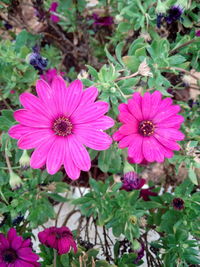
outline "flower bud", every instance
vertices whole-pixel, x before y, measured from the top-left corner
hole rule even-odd
[[[23,183],[21,179],[17,174],[12,171],[10,171],[10,178],[9,183],[12,189],[12,190],[16,190],[16,189],[20,188]]]
[[[27,169],[30,165],[30,158],[27,152],[27,150],[23,150],[22,156],[21,157],[19,161],[20,165],[23,169]]]

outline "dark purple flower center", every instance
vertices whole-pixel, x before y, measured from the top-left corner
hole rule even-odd
[[[148,120],[143,120],[145,121],[141,121],[139,125],[139,133],[144,136],[150,136],[154,134],[155,127],[153,123],[152,122]]]
[[[182,210],[184,207],[184,201],[180,198],[176,198],[174,199],[173,200],[173,204],[174,208],[178,210]]]
[[[66,136],[71,134],[72,132],[72,128],[73,128],[72,124],[68,118],[64,116],[62,116],[60,117],[54,121],[53,126],[53,131],[54,131],[56,135],[62,136]]]
[[[3,261],[8,263],[12,263],[15,262],[18,257],[16,251],[12,249],[8,249],[4,251],[3,254]]]
[[[72,234],[70,232],[66,231],[62,232],[57,232],[56,235],[56,239],[60,239],[65,237],[69,237],[68,238],[72,236]]]

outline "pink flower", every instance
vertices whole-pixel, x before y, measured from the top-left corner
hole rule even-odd
[[[11,228],[8,233],[6,238],[3,234],[0,234],[0,266],[3,267],[32,267],[36,267],[41,265],[37,262],[39,258],[39,256],[33,252],[30,246],[31,242],[30,239],[23,240],[22,236],[18,236],[15,229]]]
[[[200,30],[198,30],[195,35],[198,37],[200,37]]]
[[[53,248],[57,250],[59,254],[65,254],[69,252],[72,247],[73,249],[75,254],[77,251],[77,247],[75,241],[74,241],[72,233],[68,227],[67,227],[64,226],[59,228],[55,227],[51,227],[46,229],[38,234],[39,239],[41,243],[49,247]]]
[[[57,8],[59,4],[56,2],[52,2],[50,8],[49,9],[50,13],[52,10],[52,12],[56,12]],[[58,16],[51,14],[50,18],[53,22],[57,23],[61,20],[60,19]]]
[[[63,78],[59,76],[55,76],[50,87],[44,80],[37,81],[36,90],[39,98],[29,93],[23,93],[20,97],[20,102],[25,108],[14,112],[14,117],[20,124],[11,127],[8,134],[13,138],[18,139],[18,147],[21,149],[31,149],[36,148],[31,157],[30,167],[35,168],[40,168],[46,164],[47,170],[49,174],[55,174],[63,164],[68,176],[72,179],[77,179],[80,175],[80,170],[87,171],[92,167],[90,157],[85,147],[86,146],[95,150],[104,150],[108,149],[112,142],[111,137],[102,131],[114,126],[114,121],[109,117],[103,115],[108,111],[109,107],[108,103],[101,101],[95,102],[98,92],[97,88],[91,87],[83,91],[83,85],[81,81],[76,80],[67,87]]]
[[[158,91],[156,91],[152,94],[146,92],[143,97],[138,92],[134,93],[132,99],[128,100],[128,104],[123,103],[119,105],[120,114],[119,115],[119,119],[123,124],[113,136],[114,141],[119,141],[119,148],[124,148],[128,147],[128,153],[129,161],[139,164],[140,163],[157,161],[158,162],[163,162],[165,158],[169,158],[173,157],[173,150],[179,150],[180,146],[176,142],[184,139],[184,134],[179,131],[180,126],[184,119],[183,117],[177,114],[180,110],[180,106],[176,105],[172,105],[172,98],[166,98],[162,100],[162,94]]]
[[[58,75],[58,73],[57,69],[53,68],[55,69],[48,69],[45,74],[40,75],[40,78],[44,80],[45,80],[50,86],[52,82],[54,77]],[[62,77],[64,74],[64,72],[59,73],[61,74]]]

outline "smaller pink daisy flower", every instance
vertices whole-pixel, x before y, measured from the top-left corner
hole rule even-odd
[[[162,99],[162,94],[158,91],[156,91],[152,94],[146,92],[143,97],[137,92],[133,94],[133,98],[128,100],[128,104],[123,103],[119,105],[119,119],[123,124],[113,136],[114,141],[119,141],[119,148],[124,148],[128,147],[128,152],[129,162],[140,164],[138,163],[155,162],[153,161],[163,162],[165,158],[169,158],[173,157],[173,150],[179,150],[180,146],[176,142],[184,139],[184,134],[178,130],[185,118],[177,114],[180,110],[180,106],[176,105],[172,105],[172,99],[168,98]]]
[[[50,7],[49,10],[49,11],[56,12],[58,5],[59,5],[58,2],[52,2]],[[53,22],[57,23],[61,20],[60,19],[58,16],[51,14],[50,18]]]
[[[31,246],[30,248],[31,240],[29,239],[23,240],[22,236],[18,236],[15,229],[11,228],[8,233],[6,238],[3,234],[0,234],[0,266],[3,267],[36,267],[41,265],[37,262],[39,258],[38,254],[33,253]]]
[[[72,247],[73,249],[75,254],[77,251],[77,247],[75,241],[74,241],[72,233],[68,227],[67,227],[64,226],[59,228],[55,227],[51,227],[46,229],[38,234],[39,239],[41,243],[49,247],[53,248],[57,250],[59,254],[65,254],[69,252]]]
[[[45,80],[50,86],[52,82],[54,78],[54,77],[58,75],[58,72],[56,68],[52,68],[54,69],[48,69],[45,73],[45,74],[40,75],[40,78],[44,80]],[[65,73],[63,72],[62,72],[60,73],[62,77]]]

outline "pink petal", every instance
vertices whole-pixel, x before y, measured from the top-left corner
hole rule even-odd
[[[161,95],[160,91],[155,91],[151,96],[151,113],[149,115],[149,119],[152,119],[156,114],[157,113],[161,103],[162,99],[162,93]]]
[[[66,100],[67,88],[66,83],[62,77],[58,75],[55,75],[51,84],[51,87],[54,92],[54,100],[56,107],[58,115],[59,114],[65,114],[66,110]]]
[[[29,110],[34,113],[41,113],[42,115],[51,119],[51,115],[49,114],[47,109],[44,106],[41,101],[37,97],[30,93],[22,93],[20,96],[20,101],[24,108]]]
[[[161,152],[162,150],[163,155],[167,158],[172,158],[174,154],[173,151],[164,146],[154,137],[151,137],[155,139],[156,143],[156,144],[159,148]]]
[[[130,135],[128,134],[138,133],[138,121],[134,120],[136,121],[132,121],[131,123],[122,125],[119,129],[119,132],[124,135]]]
[[[0,267],[7,267],[6,263],[0,263]]]
[[[26,261],[33,262],[38,260],[39,258],[39,256],[37,254],[33,253],[31,248],[30,247],[28,248],[22,248],[18,249],[17,253],[19,258]]]
[[[36,266],[34,262],[34,264],[26,262],[27,261],[21,260],[18,259],[14,264],[14,266],[7,266],[10,267],[23,267],[21,266],[26,267],[35,267]]]
[[[59,240],[58,241],[58,252],[60,255],[68,253],[70,249],[70,243],[68,239],[67,238],[63,238]]]
[[[90,103],[94,102],[98,95],[98,89],[95,87],[91,87],[87,88],[84,92],[83,90],[81,101],[80,103],[81,105],[84,104]]]
[[[138,134],[134,134],[133,137],[133,139],[128,149],[128,156],[134,160],[136,164],[137,163],[141,163],[144,157],[142,151],[142,149],[143,137]]]
[[[36,129],[36,130],[27,134],[22,136],[18,141],[18,147],[21,149],[30,149],[34,148],[38,146],[42,143],[45,143],[47,140],[52,138],[53,136],[53,132],[47,129]]]
[[[32,128],[18,124],[19,125],[15,125],[10,128],[8,132],[11,137],[15,139],[19,139],[22,136],[30,132],[30,128],[32,130],[34,129]]]
[[[25,239],[22,244],[21,247],[30,247],[31,245],[31,239]]]
[[[135,136],[134,134],[130,134],[130,135],[124,137],[120,140],[119,144],[119,148],[122,149],[129,146],[133,140]]]
[[[172,128],[165,129],[161,129],[157,128],[155,132],[162,137],[163,137],[170,140],[179,141],[183,140],[185,136],[184,135],[184,134],[176,129]]]
[[[80,170],[75,164],[72,159],[71,154],[69,148],[69,141],[66,137],[65,142],[65,152],[64,163],[64,167],[68,176],[73,180],[75,180],[79,178],[80,174]]]
[[[144,120],[145,120],[149,119],[149,117],[151,113],[151,94],[148,92],[146,92],[143,97],[142,100],[142,111]]]
[[[161,146],[160,145],[154,137],[145,137],[143,141],[143,153],[146,160],[150,162],[154,161],[154,160],[158,162],[163,162],[164,160],[164,151],[163,151]]]
[[[81,128],[81,127],[90,129],[101,130],[105,130],[110,128],[114,126],[115,121],[111,118],[107,116],[103,116],[101,117],[96,120],[92,121],[87,124],[86,123],[82,124],[78,124],[78,127]]]
[[[156,133],[154,133],[154,137],[164,146],[171,150],[175,150],[176,151],[180,150],[180,147],[175,141],[167,139],[162,136],[161,136]]]
[[[69,148],[71,153],[72,159],[77,167],[82,170],[84,171],[88,171],[91,167],[91,162],[90,157],[86,149],[77,139],[74,135],[70,135],[69,138]]]
[[[129,111],[127,112],[121,112],[118,117],[119,120],[123,123],[130,123],[134,121],[135,123],[137,121],[134,116],[131,115]]]
[[[123,104],[119,104],[118,108],[120,112],[129,112],[128,105],[125,103],[121,103]]]
[[[142,121],[143,119],[142,111],[140,107],[137,102],[133,99],[129,99],[128,102],[128,108],[129,110],[132,114],[137,120]]]
[[[19,122],[23,125],[30,126],[30,127],[43,128],[47,128],[51,127],[51,120],[44,116],[39,113],[34,113],[30,111],[25,110],[21,109],[23,110],[18,110],[14,112],[14,116],[15,120]]]
[[[142,108],[142,97],[140,93],[139,92],[135,92],[133,95],[133,99],[136,101],[140,108]]]
[[[172,104],[173,102],[171,98],[166,98],[162,100],[161,101],[159,107],[158,112],[167,109],[165,108],[169,108]]]
[[[47,172],[52,175],[56,173],[60,168],[64,161],[65,153],[65,149],[64,145],[65,141],[64,142],[65,137],[60,137],[58,135],[56,139],[49,150],[46,163],[47,168]]]
[[[108,111],[109,107],[108,103],[102,101],[98,101],[100,102],[93,103],[86,105],[80,105],[72,115],[70,119],[71,119],[72,123],[78,124],[83,123],[87,123],[95,120],[102,116]]]
[[[114,133],[113,136],[112,136],[114,141],[119,141],[125,136],[118,131]]]
[[[52,96],[53,92],[48,83],[43,80],[38,80],[36,83],[36,90],[38,95],[40,99],[44,102],[48,99],[52,98]]]
[[[74,129],[74,133],[79,141],[88,147],[89,147],[95,150],[105,150],[109,148],[112,143],[112,138],[107,134],[101,131],[93,129],[90,128],[90,129],[82,127],[78,127],[78,126]]]
[[[12,240],[11,241],[11,248],[15,250],[17,250],[21,247],[23,240],[24,239],[20,236],[14,236],[16,237]]]
[[[0,233],[0,250],[5,249],[7,249],[9,247],[9,243],[5,236],[4,235]]]
[[[32,154],[31,158],[30,165],[33,169],[41,168],[46,163],[47,157],[48,154],[50,149],[56,138],[56,136],[53,136],[47,140],[46,141],[41,143],[35,150]]]
[[[174,106],[170,106],[169,108],[158,111],[158,113],[154,116],[153,121],[154,123],[158,123],[163,121],[166,120],[172,116],[177,114],[180,110],[180,106],[176,105],[172,105]]]
[[[81,81],[80,80],[76,80],[72,82],[67,89],[66,93],[65,104],[65,115],[67,115],[69,117],[79,106],[82,96],[83,89],[83,85]]]
[[[16,238],[17,237],[17,233],[15,229],[14,228],[10,228],[9,232],[8,230],[7,239],[8,237],[9,242]]]
[[[179,129],[184,120],[184,117],[180,115],[174,115],[170,117],[166,120],[164,120],[156,124],[157,127],[160,128],[175,128]]]

